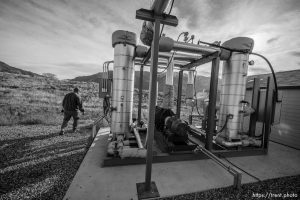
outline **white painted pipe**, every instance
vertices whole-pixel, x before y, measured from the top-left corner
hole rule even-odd
[[[220,48],[209,46],[200,45],[196,44],[187,43],[183,42],[175,41],[171,38],[167,37],[162,37],[159,42],[160,47],[159,47],[161,52],[170,52],[171,50],[175,51],[179,51],[189,53],[205,55],[211,54],[216,52],[220,52]]]
[[[173,74],[174,70],[174,61],[173,57],[170,57],[168,63],[169,61],[169,66],[165,66],[168,67],[166,73],[166,85],[173,85],[173,76],[174,72]]]
[[[188,78],[186,92],[186,98],[189,99],[193,99],[194,93],[194,73],[193,71],[189,71],[188,74]]]

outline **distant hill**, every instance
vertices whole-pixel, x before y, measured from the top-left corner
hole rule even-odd
[[[41,75],[28,71],[13,67],[5,63],[0,61],[0,72],[5,72],[9,73],[18,74],[28,75],[33,77],[34,76],[41,76]]]
[[[209,77],[202,76],[198,75],[196,79],[196,88],[197,92],[202,91],[204,90],[202,89],[209,89],[210,79]],[[75,81],[92,82],[99,82],[99,81],[102,76],[102,72],[87,76],[80,76],[73,79],[71,80]],[[150,77],[150,72],[148,71],[144,71],[143,78],[143,89],[148,91],[149,87]],[[159,74],[158,77],[158,82],[159,86],[164,85],[165,81],[165,74]],[[136,70],[135,75],[135,88],[139,88],[139,84],[140,72]],[[177,91],[178,80],[179,74],[178,72],[175,72],[174,77],[174,83],[175,91]],[[183,94],[185,94],[185,92],[188,76],[187,78],[187,74],[184,74],[183,81]],[[163,87],[159,87],[159,92],[163,92]]]

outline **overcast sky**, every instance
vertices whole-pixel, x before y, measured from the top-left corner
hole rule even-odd
[[[12,66],[38,73],[53,73],[62,79],[97,73],[101,70],[103,62],[113,59],[113,50],[111,44],[111,36],[114,31],[120,29],[136,32],[139,37],[142,21],[135,19],[135,11],[140,8],[149,8],[152,0],[0,0],[0,60]],[[183,30],[195,35],[196,41],[200,39],[207,42],[219,41],[223,42],[234,37],[241,36],[252,37],[255,41],[254,51],[265,55],[274,66],[275,71],[282,71],[300,69],[300,0],[176,0],[171,14],[176,15],[180,21],[178,27],[166,27],[164,33],[168,36],[176,38]],[[269,73],[268,68],[262,60],[252,57],[256,64],[249,69],[249,73]],[[203,66],[198,69],[200,75],[209,75],[210,68]]]

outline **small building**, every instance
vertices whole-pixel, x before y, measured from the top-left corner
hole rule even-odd
[[[282,100],[281,104],[277,104],[276,112],[275,121],[271,131],[270,140],[275,142],[295,148],[300,150],[300,70],[292,70],[294,71],[277,72],[276,75],[278,85],[279,95]],[[267,78],[271,74],[260,75],[250,76],[248,80],[248,86],[251,87],[251,81],[255,78],[259,78],[261,81],[261,86],[265,86]]]

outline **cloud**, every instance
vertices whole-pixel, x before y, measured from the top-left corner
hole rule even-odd
[[[248,75],[251,75],[264,74],[270,73],[270,69],[266,66],[249,66],[248,71]]]
[[[300,57],[300,51],[293,51],[289,53],[291,55],[296,57]]]
[[[91,69],[95,70],[102,71],[102,65],[103,67],[102,63],[80,63],[70,62],[66,62],[68,63],[64,63],[56,64],[63,67],[66,67],[71,70],[76,69],[81,69],[78,71],[86,72],[86,69],[92,70]]]
[[[76,75],[99,72],[103,62],[113,59],[113,49],[111,45],[111,35],[116,30],[126,30],[135,32],[138,36],[141,29],[142,21],[135,19],[135,11],[140,8],[150,8],[150,0],[132,0],[128,1],[112,0],[108,1],[100,0],[49,0],[0,0],[0,59],[14,66],[19,66],[34,72],[43,72],[42,66],[47,66],[46,69],[56,73],[58,77],[63,76],[69,78]],[[300,0],[288,0],[284,1],[278,0],[245,0],[241,1],[233,0],[220,1],[216,0],[186,1],[175,0],[174,6],[171,14],[176,15],[179,20],[178,27],[165,26],[164,31],[168,37],[176,38],[183,30],[195,35],[195,41],[201,40],[211,42],[218,40],[223,42],[234,37],[243,36],[251,37],[255,40],[254,51],[265,55],[274,66],[275,71],[298,69],[299,46],[300,24]],[[199,69],[199,73],[209,75],[210,65]],[[259,61],[257,66],[264,66],[265,62]]]
[[[268,40],[267,41],[268,44],[272,43],[278,40],[280,37],[278,36],[279,37],[275,37],[271,38]]]

